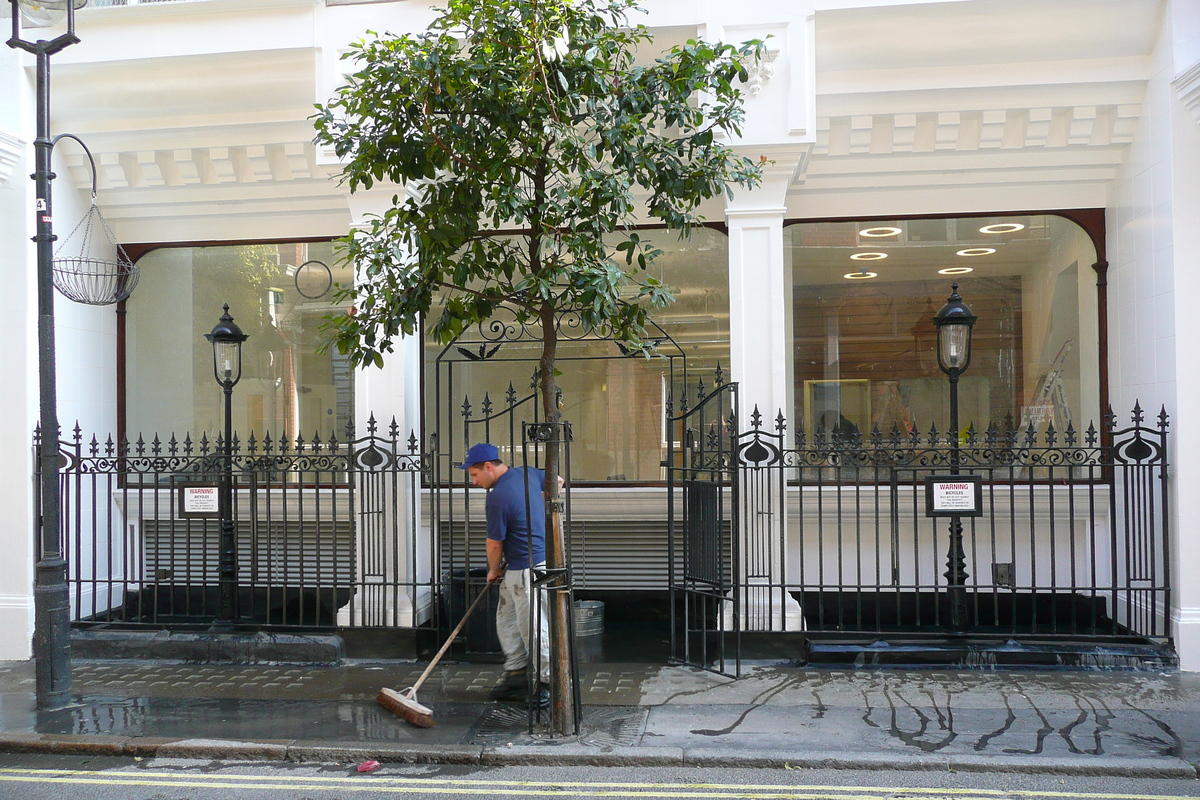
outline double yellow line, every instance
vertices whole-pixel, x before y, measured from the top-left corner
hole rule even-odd
[[[320,789],[354,792],[480,795],[522,797],[635,797],[658,798],[752,798],[758,800],[983,800],[1015,798],[1053,798],[1067,800],[1187,800],[1186,796],[1042,791],[1014,791],[904,787],[883,787],[759,784],[600,782],[540,781],[505,781],[501,786],[492,780],[371,775],[327,776],[182,775],[176,772],[33,769],[0,768],[0,783],[59,783],[63,784],[286,791],[309,791]]]

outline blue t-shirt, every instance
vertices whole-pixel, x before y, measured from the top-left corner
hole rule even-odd
[[[504,558],[509,569],[526,569],[531,567],[528,551],[530,529],[527,523],[525,491],[526,479],[524,473],[528,473],[529,508],[533,517],[532,534],[534,565],[545,562],[545,508],[542,495],[546,474],[541,470],[529,467],[511,467],[495,482],[486,499],[487,538],[502,542]]]

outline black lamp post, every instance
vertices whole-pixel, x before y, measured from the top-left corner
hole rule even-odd
[[[948,376],[950,409],[949,431],[951,439],[950,464],[952,471],[957,474],[960,467],[958,397],[958,379],[970,364],[972,341],[972,330],[977,320],[959,294],[956,281],[947,302],[933,318],[938,334],[937,356],[940,369]],[[948,548],[946,577],[949,589],[951,627],[956,630],[966,629],[966,611],[965,582],[968,575],[965,569],[961,518],[953,515],[950,519],[950,536]]]
[[[53,145],[49,130],[49,57],[80,41],[74,31],[75,9],[84,6],[87,0],[9,0],[12,13],[12,35],[6,44],[36,56],[36,109],[35,170],[36,204],[35,208],[37,259],[40,437],[39,519],[35,526],[35,626],[33,649],[36,671],[36,702],[39,709],[57,709],[69,703],[71,688],[70,611],[65,562],[60,541],[59,444],[56,379],[53,280],[53,241],[51,194],[51,154]],[[33,21],[48,23],[60,19],[65,11],[67,31],[51,40],[23,41],[19,19],[23,14]]]
[[[240,381],[242,364],[242,344],[248,338],[229,314],[229,305],[224,304],[223,313],[218,322],[206,337],[213,345],[214,376],[224,393],[224,461],[219,502],[220,506],[221,528],[219,547],[219,607],[214,627],[229,629],[240,615],[238,606],[237,550],[233,516],[232,435],[232,389]]]

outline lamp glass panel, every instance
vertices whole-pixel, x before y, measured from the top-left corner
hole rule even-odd
[[[44,27],[58,24],[64,20],[67,12],[68,0],[17,0],[22,19],[26,25],[33,27]],[[86,5],[87,0],[74,0],[74,8],[78,10]]]
[[[963,324],[945,324],[939,327],[939,344],[943,365],[948,369],[962,369],[966,363],[969,356],[970,332],[970,326]]]
[[[217,341],[213,343],[216,374],[220,381],[237,383],[240,378],[240,357],[241,343]]]

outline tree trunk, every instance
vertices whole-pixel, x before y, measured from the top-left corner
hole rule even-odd
[[[543,349],[539,364],[539,382],[545,422],[554,424],[555,435],[553,441],[547,443],[545,454],[545,476],[544,492],[546,512],[545,523],[547,567],[551,570],[563,570],[567,565],[562,509],[559,483],[562,431],[557,389],[554,377],[557,345],[556,315],[554,307],[545,303],[539,313],[543,335]],[[552,732],[559,735],[569,735],[574,733],[571,675],[569,624],[570,605],[568,591],[552,590],[549,597],[552,716]]]

